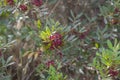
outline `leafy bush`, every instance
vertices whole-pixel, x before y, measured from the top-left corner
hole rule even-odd
[[[119,21],[120,11],[119,9],[120,5],[119,0],[107,0],[103,2],[98,0],[99,1],[93,0],[76,0],[72,1],[72,0],[68,1],[62,0],[1,0],[0,5],[0,62],[0,80],[58,80],[100,80],[100,78],[105,79],[112,79],[114,80],[119,78],[119,49],[120,49],[119,38],[120,33],[119,32]],[[78,7],[74,7],[74,5],[83,7],[82,11],[79,11]],[[89,12],[89,10],[91,15],[84,12]],[[55,13],[60,9],[59,13]],[[96,3],[95,6],[91,4]],[[93,62],[93,65],[90,64]]]
[[[117,42],[117,40],[115,40],[114,45],[108,40],[107,43],[108,48],[109,49],[103,48],[98,51],[101,53],[97,53],[95,58],[94,59],[93,64],[97,70],[98,70],[100,74],[103,79],[109,77],[113,78],[114,80],[117,76],[118,78],[119,72],[119,68],[120,62],[119,64],[120,60],[119,56],[120,58],[119,54],[120,55],[119,51],[120,47],[120,43]]]

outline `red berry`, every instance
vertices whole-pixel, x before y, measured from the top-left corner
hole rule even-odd
[[[43,2],[41,1],[43,0],[32,0],[32,4],[36,6],[41,6]]]
[[[12,5],[14,5],[14,0],[6,0],[7,4]]]
[[[90,30],[86,30],[86,31],[80,34],[79,38],[82,39],[83,39],[88,35],[89,31]]]
[[[120,12],[119,8],[115,8],[114,11],[115,14],[118,14],[116,13]]]
[[[56,54],[60,56],[60,59],[64,58],[63,57],[63,53],[61,52],[59,52]]]
[[[79,37],[81,39],[83,39],[87,36],[83,33],[81,33]]]
[[[119,72],[117,71],[119,70],[111,69],[110,68],[108,75],[109,73],[111,77],[113,77],[117,76]]]
[[[52,34],[50,37],[49,37],[51,41],[51,45],[50,48],[51,49],[57,48],[62,45],[62,38],[61,34],[57,33]]]
[[[55,64],[54,60],[51,60],[46,63],[47,67],[50,67],[51,65],[54,66],[54,62]]]
[[[62,38],[61,34],[57,33],[54,33],[54,34],[50,36],[50,40],[61,39]]]
[[[25,11],[28,9],[26,5],[22,4],[19,6],[20,10]]]

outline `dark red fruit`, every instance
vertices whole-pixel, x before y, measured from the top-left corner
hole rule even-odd
[[[61,34],[57,33],[54,33],[54,34],[49,37],[49,38],[51,42],[50,50],[51,49],[57,48],[62,45],[62,43],[63,43]]]
[[[14,0],[6,0],[7,4],[12,5],[14,5]]]
[[[60,59],[64,58],[63,57],[63,53],[62,52],[58,52],[57,55],[59,55]]]
[[[119,23],[119,20],[115,18],[111,19],[111,24],[113,24],[114,25]]]
[[[89,31],[90,30],[86,30],[86,31],[80,34],[79,37],[81,39],[83,39],[88,35]]]
[[[118,14],[116,13],[120,12],[119,8],[115,8],[114,11],[115,14]]]
[[[26,5],[22,4],[19,6],[19,7],[21,11],[26,11],[28,9]]]
[[[50,40],[61,39],[62,38],[61,34],[57,33],[54,33],[54,34],[50,36]]]
[[[47,62],[46,65],[47,67],[54,66],[55,63],[54,60],[51,60]]]
[[[87,36],[83,33],[81,33],[79,37],[81,39],[83,39]]]
[[[109,70],[109,75],[112,77],[114,77],[118,75],[119,74],[118,70],[112,69]]]
[[[43,0],[32,0],[32,4],[36,6],[41,6],[43,2],[41,1]]]

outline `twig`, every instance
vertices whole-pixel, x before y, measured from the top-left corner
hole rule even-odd
[[[32,70],[32,71],[28,76],[26,79],[27,80],[29,80],[30,76],[34,73],[35,70]]]
[[[52,9],[49,14],[48,17],[51,15],[59,4],[61,0],[59,0]]]
[[[98,71],[96,71],[98,75],[98,80],[102,80]]]

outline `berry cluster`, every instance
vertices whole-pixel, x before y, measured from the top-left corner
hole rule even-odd
[[[7,4],[12,5],[14,5],[14,0],[6,0]]]
[[[54,62],[55,64],[54,60],[51,60],[47,62],[46,65],[49,69],[50,66],[54,66]]]
[[[27,9],[28,9],[26,5],[22,4],[19,6],[19,7],[21,11],[27,11]]]
[[[42,0],[32,0],[31,3],[36,6],[39,7],[43,4]],[[19,6],[19,9],[22,11],[26,11],[28,9],[26,5],[22,4]],[[15,1],[14,3],[14,0],[6,0],[7,4],[12,5],[14,5]]]
[[[51,49],[57,48],[62,45],[62,43],[63,43],[61,34],[57,33],[53,33],[55,34],[52,34],[49,38],[51,42],[50,50]]]
[[[42,0],[32,0],[32,4],[36,6],[41,6],[42,4]]]
[[[118,76],[119,72],[120,71],[113,69],[115,68],[111,68],[110,70],[109,68],[109,73],[108,74],[112,77]]]

